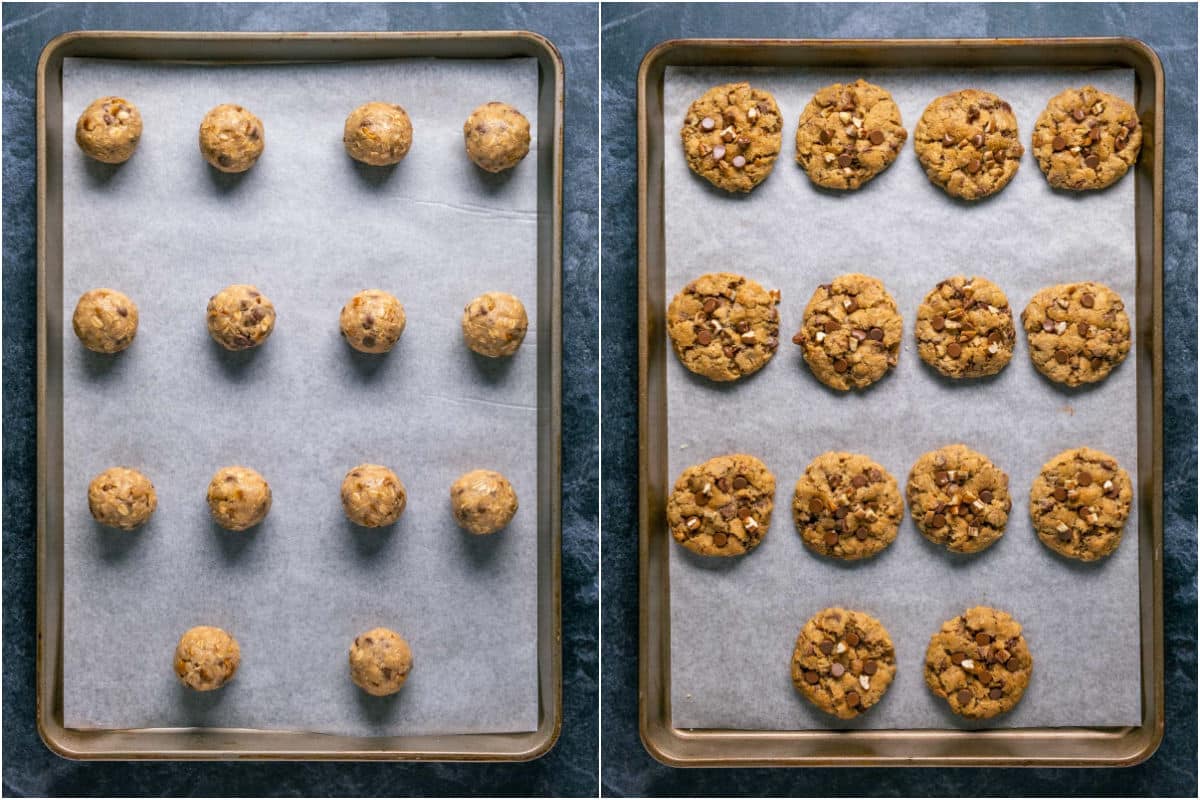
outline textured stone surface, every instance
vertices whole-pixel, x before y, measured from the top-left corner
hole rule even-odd
[[[607,795],[946,795],[1111,794],[1187,796],[1196,793],[1196,310],[1196,35],[1196,10],[1191,6],[1079,5],[848,5],[831,4],[722,6],[698,5],[607,5],[602,9],[603,189],[604,422],[603,609],[604,654],[602,791]],[[641,59],[654,44],[676,37],[771,37],[790,35],[816,38],[879,37],[1135,36],[1150,44],[1161,58],[1166,76],[1165,273],[1164,585],[1166,653],[1166,735],[1158,753],[1143,765],[1123,770],[1015,770],[949,769],[927,770],[672,770],[657,763],[643,750],[637,731],[637,358],[636,74]]]
[[[596,284],[597,280],[596,49],[596,6],[444,4],[381,5],[315,4],[44,5],[6,4],[3,10],[3,181],[3,378],[4,382],[3,461],[4,504],[3,791],[6,796],[66,795],[167,796],[211,793],[256,796],[376,796],[488,794],[590,796],[596,792],[597,669],[596,506],[597,391]],[[349,30],[526,29],[548,36],[564,57],[567,81],[564,181],[563,436],[563,734],[549,755],[529,764],[137,763],[80,763],[57,758],[41,743],[34,724],[36,428],[36,212],[35,67],[42,47],[57,34],[77,29],[176,30]]]

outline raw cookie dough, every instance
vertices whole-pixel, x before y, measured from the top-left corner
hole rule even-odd
[[[476,165],[489,172],[496,173],[515,167],[529,152],[531,139],[529,120],[511,105],[494,101],[483,104],[473,111],[464,123],[463,130],[467,154]]]
[[[796,484],[792,507],[795,524],[804,543],[813,551],[833,558],[855,560],[873,556],[894,542],[903,516],[903,503],[895,480],[882,466],[863,455],[831,451],[814,458]]]
[[[378,289],[360,291],[346,303],[340,313],[340,330],[347,343],[354,349],[365,353],[380,354],[388,352],[397,342],[405,328],[406,318],[403,306],[393,295]]]
[[[793,342],[801,347],[805,361],[816,377],[824,384],[838,390],[862,389],[877,381],[897,364],[903,325],[894,300],[879,280],[865,275],[853,273],[839,276],[830,283],[818,286],[805,310],[803,326],[793,337]]]
[[[374,696],[385,696],[393,694],[402,688],[413,666],[412,654],[408,643],[394,631],[380,627],[365,632],[356,637],[349,652],[350,676],[355,685]]]
[[[233,678],[240,663],[240,649],[236,639],[219,627],[199,626],[190,629],[182,635],[175,651],[174,669],[182,684],[198,691],[209,691],[221,688]]]
[[[1053,286],[1041,290],[1031,300],[1020,317],[1029,341],[1030,355],[1036,368],[1049,379],[1072,387],[1104,379],[1126,356],[1130,348],[1130,323],[1120,296],[1107,286],[1093,281]]]
[[[967,200],[977,200],[1001,191],[1017,172],[1024,149],[1019,140],[1016,118],[1009,104],[992,93],[974,89],[967,89],[937,98],[926,108],[914,132],[914,146],[920,162],[930,180],[952,196]]]
[[[719,188],[731,192],[749,192],[768,176],[781,149],[782,121],[774,98],[769,92],[754,88],[745,82],[722,85],[712,88],[691,104],[685,117],[681,135],[686,160],[691,170]]]
[[[207,327],[212,338],[226,349],[235,351],[253,348],[263,344],[272,333],[276,316],[273,304],[252,285],[235,284],[226,287],[210,298],[207,308]]]
[[[525,309],[520,300],[513,295],[501,292],[488,292],[470,301],[464,309],[461,325],[465,342],[472,351],[481,355],[494,358],[513,355],[521,345],[528,327],[528,320]]]
[[[394,472],[384,466],[366,463],[354,467],[346,474],[341,487],[341,499],[344,511],[348,519],[358,525],[370,528],[384,527],[396,522],[406,507],[406,489]]]
[[[667,313],[667,331],[677,356],[687,369],[715,381],[732,381],[758,371],[770,360],[778,348],[779,316],[777,306],[781,295],[777,290],[768,291],[755,281],[733,273],[722,272],[703,275],[688,284],[670,303]]]
[[[923,454],[913,466],[907,483],[907,497],[911,515],[919,531],[930,541],[958,553],[975,553],[983,550],[1002,538],[1012,504],[1008,487],[1008,476],[983,455],[960,444],[954,444]]]
[[[1032,485],[1030,496],[1030,510],[1035,532],[1043,544],[1062,555],[1084,561],[1092,561],[1109,556],[1120,544],[1124,524],[1130,511],[1133,498],[1132,484],[1128,475],[1111,456],[1098,450],[1079,448],[1060,453],[1044,465]]]
[[[1142,142],[1142,131],[1135,109],[1123,99],[1100,91],[1090,85],[1079,89],[1070,88],[1051,99],[1035,124],[1032,140],[1033,152],[1050,185],[1056,188],[1072,190],[1091,190],[1105,188],[1120,179],[1137,160]]]
[[[230,466],[218,470],[211,479],[207,492],[207,497],[212,518],[220,526],[231,531],[243,531],[261,522],[270,510],[272,499],[270,487],[262,476],[253,469],[239,466]]]
[[[744,554],[759,544],[768,531],[773,505],[775,478],[762,461],[747,454],[732,454],[713,458],[684,470],[667,501],[667,519],[672,536],[684,547],[701,555],[732,556]]]
[[[863,612],[838,608],[828,608],[819,612],[806,622],[797,639],[791,660],[791,674],[794,687],[820,710],[842,719],[852,719],[879,702],[888,689],[896,670],[895,653],[889,634],[879,621]]]
[[[1011,710],[1018,702],[1029,683],[1033,661],[1018,623],[1007,613],[980,605],[945,623],[931,638],[925,661],[925,680],[934,694],[946,700],[952,711],[968,719],[986,719]]]
[[[506,527],[517,511],[518,505],[517,496],[511,484],[501,473],[490,470],[478,469],[463,474],[455,481],[450,490],[452,511],[458,526],[474,534],[492,534]]]
[[[1011,359],[1016,338],[1012,312],[1005,294],[997,285],[984,278],[958,275],[941,282],[927,295],[918,309],[915,332],[919,357],[944,376],[951,378],[971,378],[992,375],[1004,368]]]
[[[130,531],[147,522],[157,507],[157,499],[155,489],[150,479],[139,471],[122,467],[112,467],[95,476],[88,486],[88,503],[91,514],[96,521],[105,526]]]
[[[262,122],[250,111],[238,105],[222,104],[209,111],[200,125],[199,134],[200,151],[207,162],[218,170],[228,173],[242,173],[252,168],[264,150],[265,136]]]
[[[76,142],[85,154],[98,161],[110,164],[124,163],[134,154],[142,133],[143,126],[139,110],[134,104],[120,97],[108,96],[93,101],[78,118],[75,133]]]
[[[75,334],[87,349],[99,353],[112,354],[124,350],[132,343],[137,332],[139,316],[136,304],[126,295],[113,289],[99,288],[87,292],[80,297],[73,314],[72,323]]]
[[[343,143],[348,155],[359,162],[374,166],[385,166],[397,164],[407,155],[412,142],[412,124],[406,112],[400,105],[378,102],[368,102],[353,110],[347,118],[344,127]]]
[[[829,189],[857,189],[891,165],[907,139],[907,131],[902,125],[900,110],[888,92],[880,87],[860,79],[851,84],[836,83],[818,90],[801,115],[796,135],[796,159],[814,183]]]

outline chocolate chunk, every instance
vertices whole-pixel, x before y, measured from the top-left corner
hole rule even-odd
[[[876,129],[871,131],[868,137],[869,140],[872,145],[879,145],[883,143],[885,136],[881,130]]]
[[[1047,333],[1055,331],[1055,323],[1050,319],[1048,318],[1043,321],[1042,326],[1042,330]]]
[[[1091,485],[1092,481],[1092,477],[1090,473],[1085,470],[1080,470],[1076,476],[1076,481],[1080,487],[1085,487]]]
[[[718,307],[718,302],[712,297],[706,299],[703,305],[703,309],[706,314],[712,314]]]
[[[856,488],[864,488],[868,483],[867,478],[861,474],[856,474],[851,479],[851,485]]]
[[[696,332],[696,341],[702,346],[708,346],[712,341],[713,335],[708,329],[703,328]]]
[[[964,688],[959,690],[957,693],[956,698],[960,706],[965,705],[970,701],[972,696],[970,691]]]
[[[1052,142],[1053,151],[1059,151],[1063,150],[1068,146],[1065,138],[1061,136],[1055,136]]]
[[[994,687],[989,690],[989,698],[993,700],[999,700],[1003,696],[1003,692],[1001,688],[997,687]]]
[[[867,661],[864,665],[863,670],[864,674],[870,676],[875,675],[878,669],[878,665],[876,661],[872,659]]]
[[[829,669],[833,678],[839,678],[843,676],[846,670],[842,664],[838,662],[834,662]]]
[[[1019,669],[1020,665],[1016,657],[1015,656],[1008,659],[1005,664],[1005,668],[1009,671],[1016,671]]]
[[[834,642],[831,640],[825,640],[820,642],[818,646],[822,653],[829,656],[834,650]]]
[[[731,520],[736,516],[737,510],[733,503],[728,503],[720,509],[720,513],[723,519],[727,521]]]
[[[817,684],[819,681],[819,676],[817,672],[809,670],[804,675],[804,679],[808,684],[813,685]]]
[[[990,644],[992,640],[989,634],[982,632],[975,633],[974,639],[977,645],[984,647]]]
[[[1095,304],[1095,297],[1090,293],[1084,293],[1080,298],[1080,304],[1085,308],[1093,308]]]
[[[748,519],[751,515],[751,510],[747,507],[742,507],[738,508],[737,515],[739,519],[744,520]]]
[[[856,647],[860,642],[860,638],[854,631],[847,631],[843,638],[846,643],[849,647]]]
[[[1099,166],[1100,160],[1099,155],[1091,154],[1085,158],[1084,162],[1087,167],[1094,170]]]
[[[1083,108],[1077,108],[1072,111],[1072,116],[1076,122],[1081,122],[1085,119],[1086,113]]]
[[[1068,499],[1068,494],[1065,488],[1060,486],[1055,488],[1053,491],[1053,498],[1059,502],[1064,502]]]
[[[822,129],[819,134],[819,139],[822,144],[828,144],[832,138],[832,134],[827,130]]]
[[[831,547],[836,545],[839,540],[838,534],[833,531],[829,531],[824,534],[823,540],[825,545]]]
[[[713,542],[716,547],[724,547],[727,543],[728,537],[726,533],[722,532],[717,532],[713,534]]]
[[[819,498],[813,498],[809,500],[808,509],[811,514],[816,515],[820,513],[824,510],[824,505]]]
[[[749,484],[748,480],[743,475],[738,475],[733,479],[732,486],[735,491],[746,488]]]
[[[960,665],[963,660],[967,658],[966,654],[962,652],[955,652],[951,657],[952,663],[956,665]]]

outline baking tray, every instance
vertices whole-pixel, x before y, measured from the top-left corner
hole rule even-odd
[[[562,58],[549,40],[530,32],[268,33],[95,31],[66,33],[50,42],[39,57],[37,80],[38,194],[38,486],[37,727],[48,747],[61,756],[78,759],[469,760],[514,761],[535,759],[550,750],[559,735],[562,715],[561,612],[561,251],[564,76]],[[83,731],[64,727],[62,682],[63,534],[62,147],[73,123],[62,115],[62,66],[66,57],[132,59],[215,64],[328,62],[412,58],[536,58],[539,66],[538,111],[537,330],[549,332],[545,347],[538,347],[538,543],[538,727],[532,733],[362,737],[251,729],[169,728]]]
[[[646,748],[658,761],[675,766],[1125,766],[1140,763],[1154,752],[1163,736],[1162,531],[1162,247],[1163,71],[1157,55],[1142,42],[1127,38],[856,40],[702,39],[668,40],[646,53],[638,73],[639,339],[639,731]],[[851,67],[865,70],[910,67],[1037,67],[1046,66],[1130,68],[1135,71],[1135,104],[1145,132],[1142,154],[1131,178],[1135,183],[1137,352],[1138,512],[1142,718],[1137,726],[969,730],[824,730],[780,731],[676,728],[670,708],[670,626],[668,548],[672,545],[663,525],[666,497],[673,482],[667,468],[665,295],[663,152],[677,141],[663,141],[664,116],[671,121],[680,110],[663,108],[663,75],[668,66]]]

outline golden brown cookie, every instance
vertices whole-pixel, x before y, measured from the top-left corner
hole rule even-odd
[[[404,511],[407,499],[405,487],[392,470],[382,465],[364,463],[353,468],[345,475],[341,488],[341,499],[345,515],[352,522],[360,526],[371,528],[383,527],[394,524]]]
[[[236,640],[224,630],[209,626],[198,626],[190,629],[182,635],[175,651],[174,670],[182,684],[197,691],[209,691],[221,688],[233,678],[240,664],[240,649]]]
[[[113,289],[99,288],[87,292],[80,297],[72,317],[73,330],[85,347],[93,352],[111,354],[122,351],[131,345],[137,333],[139,318],[137,306],[127,295]]]
[[[393,295],[378,289],[370,289],[357,293],[345,304],[340,313],[339,324],[341,334],[352,348],[360,352],[376,354],[389,352],[403,333],[406,323],[406,318],[403,306]]]
[[[465,344],[475,353],[491,358],[512,356],[521,345],[528,329],[528,319],[524,306],[516,296],[501,292],[488,292],[473,299],[465,306],[461,320],[461,326]]]
[[[919,531],[929,540],[953,552],[972,553],[984,550],[1002,537],[1012,505],[1008,485],[1008,476],[983,455],[960,444],[953,444],[922,455],[913,466],[907,483],[907,496],[911,515]]]
[[[139,527],[147,522],[157,507],[156,491],[150,479],[139,471],[122,467],[112,467],[95,476],[89,485],[88,494],[89,511],[95,520],[105,526],[128,531]]]
[[[1016,118],[1009,104],[990,92],[967,89],[937,98],[926,108],[914,132],[914,146],[920,162],[930,180],[952,196],[967,200],[975,200],[992,195],[1005,187],[1017,172],[1024,149],[1020,142]]]
[[[688,283],[669,305],[667,313],[667,330],[677,357],[691,371],[715,381],[731,381],[756,372],[766,365],[778,348],[779,315],[776,307],[780,299],[779,291],[768,291],[755,281],[735,273],[708,273]]]
[[[110,164],[124,163],[133,155],[140,140],[143,128],[140,112],[134,104],[121,97],[107,96],[93,101],[78,118],[75,133],[76,142],[85,154],[98,161]]]
[[[1118,548],[1133,499],[1133,488],[1129,476],[1112,457],[1098,450],[1079,448],[1060,453],[1044,465],[1031,486],[1030,511],[1035,531],[1043,544],[1062,555],[1084,561],[1092,561],[1109,556]]]
[[[1135,109],[1123,99],[1100,91],[1090,85],[1080,89],[1070,88],[1051,99],[1035,124],[1032,140],[1033,152],[1050,185],[1056,188],[1072,190],[1091,190],[1105,188],[1120,179],[1137,161],[1142,141],[1142,129]]]
[[[1020,700],[1030,680],[1033,661],[1019,624],[1008,613],[981,606],[969,609],[963,614],[944,623],[941,629],[931,637],[925,660],[925,677],[927,685],[934,694],[946,700],[952,711],[968,719],[986,719],[1011,710]]]
[[[401,106],[382,102],[368,102],[353,110],[345,121],[343,141],[347,154],[359,162],[374,166],[386,166],[398,163],[406,156],[411,146],[413,130],[409,116]]]
[[[915,331],[919,357],[943,375],[950,378],[973,378],[995,374],[1005,367],[1011,359],[1016,338],[1012,312],[1005,294],[997,285],[984,278],[958,275],[940,282],[926,297],[918,309]]]
[[[907,139],[907,131],[902,125],[900,110],[888,92],[880,87],[860,79],[850,84],[835,83],[818,90],[801,115],[796,134],[796,160],[815,184],[831,189],[857,189],[891,165]]]
[[[741,555],[756,547],[766,535],[770,524],[775,486],[774,476],[759,459],[744,453],[716,457],[686,469],[679,478],[667,502],[667,518],[670,530],[676,541],[686,548],[702,555],[721,556]]]
[[[413,659],[409,645],[400,635],[386,628],[379,627],[365,632],[356,637],[349,652],[349,663],[351,678],[355,685],[373,696],[385,696],[393,694],[401,689],[412,669]]]
[[[202,122],[199,131],[199,144],[202,155],[211,166],[225,173],[240,173],[251,169],[262,154],[265,146],[265,134],[261,120],[248,110],[238,105],[222,104],[209,111]]]
[[[823,383],[837,390],[862,389],[877,381],[897,364],[903,325],[894,300],[879,280],[865,275],[853,273],[839,276],[830,283],[819,286],[805,309],[803,327],[793,337],[793,342],[801,347],[806,362],[813,373]]]
[[[838,608],[827,608],[813,616],[802,629],[797,639],[791,660],[791,674],[794,687],[822,711],[842,719],[854,718],[879,702],[888,689],[896,670],[895,653],[889,634],[878,620],[863,612]]]
[[[1092,281],[1046,287],[1033,297],[1021,315],[1022,323],[1028,338],[1031,358],[1036,368],[1049,379],[1072,387],[1104,379],[1129,354],[1131,329],[1122,298],[1107,286]]]
[[[273,304],[252,285],[235,284],[226,287],[211,297],[207,307],[206,320],[210,336],[225,349],[234,351],[254,348],[263,344],[272,333],[276,315]]]
[[[685,117],[681,135],[686,160],[691,170],[719,188],[731,192],[749,192],[769,175],[781,148],[782,122],[774,97],[768,92],[742,82],[713,87],[691,104]]]
[[[458,525],[473,534],[484,535],[495,533],[506,527],[514,516],[518,508],[517,494],[511,484],[501,473],[492,470],[478,469],[463,474],[455,481],[450,490],[452,512]]]
[[[840,559],[855,560],[873,556],[894,542],[903,516],[903,505],[895,479],[879,464],[862,455],[830,451],[819,456],[811,462],[796,484],[793,501],[793,518],[803,542],[814,552]]]
[[[489,172],[496,173],[513,168],[528,154],[531,141],[530,124],[527,118],[511,105],[493,101],[481,105],[472,112],[464,123],[463,129],[466,152],[471,160],[479,167]]]
[[[264,478],[256,470],[239,466],[231,466],[217,470],[210,482],[207,493],[207,498],[212,518],[219,526],[231,531],[243,531],[260,523],[266,516],[272,504],[271,490]]]

